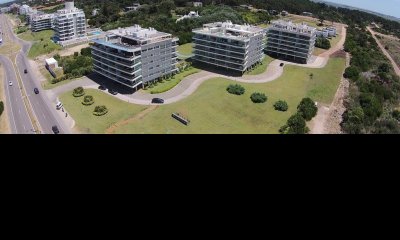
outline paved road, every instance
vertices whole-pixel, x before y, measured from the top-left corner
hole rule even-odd
[[[4,71],[4,87],[6,95],[6,104],[7,109],[12,133],[21,134],[25,134],[34,133],[34,129],[24,104],[23,99],[14,70],[12,63],[9,58],[8,58],[0,54],[0,62],[3,67]],[[13,82],[13,86],[9,86],[8,81]]]
[[[377,43],[379,47],[386,57],[388,58],[392,65],[396,74],[399,76],[400,76],[400,68],[399,68],[394,60],[387,51],[381,43],[377,38],[375,35],[377,33],[375,32],[369,27],[367,27],[368,31],[370,32]]]
[[[9,36],[11,40],[17,42],[22,47],[21,51],[17,54],[16,59],[16,63],[17,69],[13,69],[10,71],[15,71],[20,74],[23,85],[34,113],[36,118],[39,123],[42,133],[49,134],[53,133],[51,127],[57,125],[61,133],[70,133],[70,128],[67,127],[56,111],[55,106],[46,96],[43,89],[41,87],[40,81],[35,77],[28,60],[27,54],[31,46],[31,43],[22,40],[16,37],[12,30],[11,24],[7,18],[3,14],[0,18],[0,21],[8,28],[3,31]],[[41,92],[38,94],[34,94],[33,89],[38,88]],[[28,73],[24,74],[24,69],[28,69]],[[12,97],[10,101],[13,101]]]

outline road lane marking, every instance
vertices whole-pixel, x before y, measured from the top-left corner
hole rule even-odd
[[[16,133],[18,133],[15,120],[12,104],[10,96],[10,88],[6,88],[8,89],[8,94],[7,93],[6,91],[7,96],[8,95],[9,100],[9,107],[11,110],[11,114],[14,125],[15,134]],[[8,79],[7,72],[6,68],[5,70],[4,68],[5,78],[6,79]],[[6,82],[3,84],[6,84],[7,80]]]

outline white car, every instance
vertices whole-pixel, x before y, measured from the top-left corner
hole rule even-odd
[[[10,80],[9,82],[9,86],[12,86],[13,84]]]
[[[56,105],[56,109],[58,110],[62,108],[63,106],[64,105],[60,102],[59,101]]]

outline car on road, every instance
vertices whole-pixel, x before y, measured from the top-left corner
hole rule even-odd
[[[98,89],[101,90],[106,90],[107,88],[105,86],[101,85],[99,85]]]
[[[153,98],[151,102],[151,103],[155,103],[162,104],[164,103],[164,99],[158,98]]]
[[[35,94],[39,94],[39,92],[38,88],[34,88],[34,92]]]
[[[64,105],[60,102],[59,101],[56,105],[56,109],[58,110],[62,108],[63,106]]]
[[[55,126],[52,126],[52,130],[54,134],[59,134],[59,130],[57,126],[53,125]]]
[[[9,86],[12,86],[13,84],[10,80],[9,82]]]
[[[28,73],[27,69],[25,69],[24,72],[26,75]]]
[[[109,88],[108,92],[113,95],[117,95],[118,93],[116,90],[110,89]]]
[[[284,65],[284,63],[280,63],[280,67],[283,67]]]

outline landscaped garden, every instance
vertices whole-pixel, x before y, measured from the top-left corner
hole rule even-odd
[[[345,58],[331,58],[326,67],[321,69],[310,69],[297,66],[286,66],[284,74],[278,79],[271,82],[261,84],[239,83],[245,90],[242,95],[229,94],[226,87],[236,83],[223,78],[214,78],[203,83],[193,94],[178,102],[166,105],[162,105],[150,111],[143,116],[130,123],[115,129],[115,133],[279,133],[279,129],[286,124],[288,119],[297,112],[297,107],[303,97],[310,97],[315,101],[328,104],[332,101],[340,81],[342,73],[345,67]],[[122,101],[96,90],[85,90],[89,94],[93,96],[96,102],[94,105],[106,105],[110,111],[104,116],[105,122],[97,120],[91,110],[86,110],[82,103],[82,99],[75,99],[70,92],[62,95],[61,100],[68,111],[75,120],[80,129],[87,129],[83,132],[104,133],[111,124],[133,117],[148,107],[131,104]],[[251,95],[256,92],[265,94],[269,98],[266,102],[258,104],[252,102]],[[171,117],[171,113],[178,113],[190,119],[190,124],[184,125]],[[285,101],[289,108],[281,107],[275,109],[276,102],[280,100]],[[295,117],[291,123],[299,123]]]

